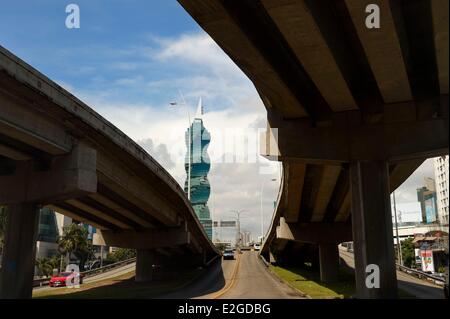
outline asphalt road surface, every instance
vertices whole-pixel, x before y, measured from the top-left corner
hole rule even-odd
[[[405,272],[397,271],[398,287],[402,290],[421,299],[444,299],[443,287],[437,286],[431,283],[417,278],[404,273]],[[354,269],[354,259],[353,254],[342,249],[339,250],[340,256],[345,262],[348,266]]]
[[[203,298],[207,299],[212,298],[218,292],[225,287],[226,284],[231,281],[236,264],[236,260],[224,260],[218,259],[212,264],[197,278],[191,283],[182,288],[172,292],[161,295],[157,298],[164,299],[190,299]]]
[[[250,251],[245,251],[238,256],[239,260],[219,260],[209,267],[197,280],[183,288],[173,292],[161,296],[158,298],[174,298],[178,299],[195,298],[208,299],[227,298],[263,299],[298,298],[302,298],[296,291],[283,283],[269,272],[258,256],[258,252]]]
[[[302,298],[297,291],[283,283],[274,275],[270,273],[258,256],[258,252],[252,251],[242,253],[238,271],[235,280],[235,282],[231,289],[219,298],[228,299],[232,298],[239,299],[298,299]]]

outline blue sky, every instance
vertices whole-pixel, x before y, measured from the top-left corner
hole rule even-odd
[[[81,29],[66,29],[65,22],[67,15],[65,9],[72,1],[52,0],[27,1],[26,0],[3,1],[0,13],[0,44],[67,89],[109,120],[144,147],[183,185],[185,176],[183,162],[185,149],[183,139],[187,123],[186,109],[169,107],[169,103],[176,100],[180,102],[179,90],[186,98],[192,115],[198,99],[202,95],[206,111],[204,122],[212,137],[209,150],[212,160],[212,167],[209,177],[212,189],[210,204],[216,218],[231,218],[230,209],[246,209],[250,212],[243,216],[243,229],[252,231],[254,237],[260,234],[260,215],[259,206],[261,183],[277,177],[277,183],[267,183],[264,192],[264,214],[265,227],[269,226],[278,189],[279,180],[277,163],[261,162],[275,169],[270,176],[259,174],[258,164],[218,164],[213,161],[223,157],[226,152],[227,142],[222,140],[220,133],[229,128],[247,129],[266,127],[266,112],[253,85],[213,41],[193,20],[176,1],[160,0],[83,0],[73,1],[80,7]],[[423,185],[423,176],[434,176],[429,161],[397,191],[397,203],[407,211],[418,210],[415,188]]]
[[[150,54],[161,47],[161,41],[170,39],[183,34],[197,34],[201,31],[197,25],[176,1],[164,1],[114,0],[110,1],[90,0],[82,0],[74,2],[79,5],[81,16],[81,29],[66,29],[65,24],[66,14],[65,7],[71,1],[51,0],[27,1],[20,0],[3,3],[0,15],[0,37],[2,45],[56,81],[61,81],[86,92],[101,92],[108,94],[116,100],[136,103],[151,100],[153,104],[161,103],[177,95],[177,89],[161,90],[157,87],[143,89],[143,83],[184,76],[188,71],[191,76],[198,73],[187,65],[183,69],[177,64],[151,59]],[[139,81],[141,85],[132,85]]]
[[[212,136],[209,152],[213,162],[209,177],[212,189],[210,204],[215,219],[233,219],[232,209],[246,209],[250,211],[243,217],[242,230],[251,230],[254,236],[260,235],[260,215],[259,204],[261,183],[278,175],[277,163],[265,163],[274,168],[270,176],[260,175],[258,164],[215,164],[231,149],[229,143],[223,140],[221,134],[227,129],[265,128],[265,110],[252,84],[206,33],[201,30],[195,22],[176,1],[115,0],[111,1],[87,0],[74,1],[80,8],[80,29],[66,29],[65,22],[67,15],[65,8],[71,2],[58,0],[24,1],[18,0],[2,4],[0,15],[0,44],[81,99],[139,143],[153,156],[183,185],[185,177],[183,162],[185,150],[183,137],[187,124],[187,113],[184,107],[173,108],[168,105],[173,101],[181,102],[179,91],[185,96],[190,113],[194,114],[198,98],[202,97],[206,113],[204,117],[205,124]],[[266,184],[264,192],[264,212],[265,226],[269,226],[279,182]],[[229,239],[234,239],[234,232],[223,231]]]

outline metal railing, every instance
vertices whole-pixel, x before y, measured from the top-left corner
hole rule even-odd
[[[445,278],[429,274],[422,271],[413,269],[408,267],[397,264],[396,265],[397,269],[406,273],[410,275],[412,275],[420,279],[425,279],[434,283],[434,284],[442,286],[445,282]]]
[[[94,269],[81,272],[81,274],[85,278],[91,277],[98,274],[103,273],[110,270],[130,264],[136,262],[136,257],[134,257],[129,259],[110,264]],[[48,276],[47,278],[35,279],[33,281],[33,287],[47,286],[49,283],[50,279]]]
[[[424,279],[429,281],[437,285],[443,286],[445,282],[445,277],[441,277],[434,275],[429,274],[422,271],[410,268],[396,263],[396,268],[400,271],[404,272],[408,274],[416,277],[420,279]],[[353,254],[353,249],[348,247],[345,247],[347,252]],[[355,258],[352,255],[351,258]]]
[[[105,266],[90,270],[82,272],[81,273],[84,277],[85,278],[90,277],[97,274],[105,272],[112,269],[127,265],[136,262],[136,257],[134,257],[129,259],[110,264],[109,264]]]

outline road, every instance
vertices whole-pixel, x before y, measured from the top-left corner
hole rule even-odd
[[[293,299],[297,299],[302,298],[297,291],[291,288],[285,284],[279,279],[269,272],[266,267],[260,259],[257,252],[251,251],[242,253],[239,267],[233,287],[219,298],[226,299]]]
[[[268,271],[265,266],[259,258],[258,253],[253,251],[245,251],[238,256],[239,260],[219,260],[209,267],[203,275],[191,284],[174,292],[160,296],[159,298],[184,299],[189,298],[212,299],[217,299],[221,298],[226,299],[232,298],[241,299],[269,299],[302,298],[296,291],[283,283]]]
[[[402,290],[421,299],[444,299],[443,288],[428,282],[409,275],[397,270],[398,287]],[[341,257],[350,268],[354,269],[354,259],[353,254],[344,250],[340,248],[339,252]]]

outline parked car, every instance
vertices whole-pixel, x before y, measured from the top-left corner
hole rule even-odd
[[[85,264],[85,269],[89,270],[93,270],[96,269],[100,267],[100,260],[95,260],[91,262],[86,265]]]
[[[258,244],[254,244],[254,247],[253,247],[255,251],[259,251],[260,249],[260,245]]]
[[[228,259],[232,259],[231,260],[235,259],[235,255],[233,250],[231,249],[225,249],[224,253],[223,254],[223,258],[224,260]]]
[[[71,272],[62,272],[55,276],[51,277],[49,284],[50,287],[62,287],[66,286],[66,282],[67,278],[68,277],[73,273]],[[80,274],[80,284],[82,284],[83,279],[84,275],[82,274]]]

